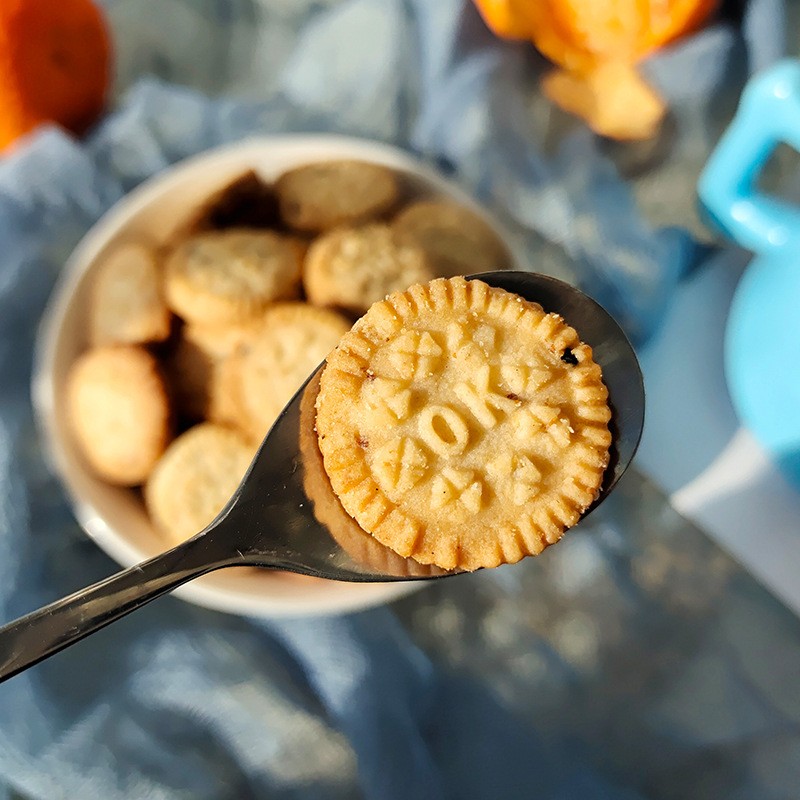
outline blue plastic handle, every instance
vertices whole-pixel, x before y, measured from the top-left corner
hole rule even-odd
[[[699,179],[698,192],[700,200],[717,225],[740,245],[758,253],[771,254],[788,246],[795,248],[800,244],[800,211],[758,191],[756,187],[757,178],[778,143],[784,142],[800,151],[800,61],[784,60],[752,79],[743,93],[737,114],[709,160]]]

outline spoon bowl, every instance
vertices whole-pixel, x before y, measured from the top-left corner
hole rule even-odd
[[[326,483],[313,436],[313,402],[321,365],[292,399],[272,427],[235,494],[217,518],[202,532],[168,551],[21,618],[0,629],[0,681],[8,678],[195,577],[225,567],[264,567],[341,581],[372,582],[431,579],[453,574],[399,557],[373,540],[340,509]],[[612,411],[612,455],[599,496],[588,513],[607,497],[632,460],[640,440],[644,418],[644,393],[642,376],[635,353],[620,327],[599,304],[566,282],[533,273],[506,271],[471,276],[515,293],[563,316],[593,349],[594,358],[602,368]]]

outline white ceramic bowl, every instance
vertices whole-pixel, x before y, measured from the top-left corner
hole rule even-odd
[[[107,252],[128,239],[164,243],[196,204],[248,169],[255,169],[265,180],[273,180],[289,168],[318,160],[351,158],[383,164],[407,174],[426,191],[453,199],[484,217],[513,249],[503,227],[457,187],[400,150],[374,142],[334,136],[308,134],[250,139],[193,157],[151,179],[122,199],[89,231],[66,264],[41,324],[33,380],[33,401],[48,455],[70,494],[77,519],[91,538],[125,568],[164,551],[164,541],[152,527],[138,493],[106,484],[92,474],[77,451],[66,424],[63,397],[66,375],[72,362],[87,346],[85,319],[91,271]],[[318,580],[249,569],[226,569],[197,579],[174,592],[189,602],[227,612],[266,617],[342,613],[378,604],[419,589],[425,582],[355,584]]]

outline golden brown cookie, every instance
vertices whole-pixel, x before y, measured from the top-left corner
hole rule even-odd
[[[209,400],[209,386],[215,362],[199,347],[181,334],[175,343],[174,348],[169,354],[164,364],[173,400],[178,414],[192,420],[200,420],[206,416]]]
[[[238,350],[228,357],[215,363],[210,375],[208,387],[208,402],[206,414],[208,420],[237,428],[246,438],[250,438],[251,432],[242,426],[242,403],[240,397],[241,387],[240,383],[242,351]]]
[[[559,316],[506,291],[457,277],[414,286],[373,305],[328,358],[317,403],[317,429],[327,475],[344,508],[368,533],[401,555],[448,569],[489,567],[537,554],[560,538],[597,497],[608,460],[611,440],[606,387],[590,349]]]
[[[257,335],[243,351],[235,355],[230,377],[234,384],[228,391],[238,405],[237,424],[255,441],[261,441],[282,410],[308,377],[350,328],[350,322],[333,311],[315,308],[301,303],[277,304],[266,312]]]
[[[254,448],[238,433],[230,429],[210,423],[203,423],[192,428],[174,440],[157,464],[145,486],[145,503],[152,519],[173,545],[186,540],[202,530],[215,518],[232,496],[248,468],[255,454]]]
[[[277,198],[273,186],[263,181],[254,171],[249,170],[211,195],[191,216],[183,229],[185,235],[192,235],[200,232],[225,230],[231,228],[251,228],[262,229],[275,228],[280,222]]]
[[[178,244],[168,257],[165,268],[165,293],[168,304],[184,320],[200,325],[228,325],[259,314],[271,302],[296,296],[299,286],[301,265],[296,247],[287,239],[273,232],[237,229],[195,235]]]
[[[332,489],[324,467],[315,426],[316,411],[315,404],[319,389],[319,373],[308,384],[301,400],[299,440],[303,471],[303,483],[306,494],[313,504],[315,517],[355,562],[378,572],[390,575],[408,577],[422,577],[445,574],[439,567],[420,564],[412,559],[402,557],[367,533],[347,514]]]
[[[450,277],[508,268],[510,261],[509,252],[492,228],[477,214],[452,202],[435,200],[421,200],[405,208],[393,221],[392,226],[402,241],[411,241],[419,245],[429,257],[437,276]]]
[[[415,283],[424,282],[434,277],[434,270],[423,250],[415,244],[400,241],[389,226],[380,223],[356,228],[342,228],[320,237],[312,243],[305,260],[303,282],[309,301],[315,305],[341,308],[355,314],[361,314],[372,304],[392,292],[402,290]]]
[[[169,442],[171,430],[171,415],[165,386],[155,359],[145,349],[129,346],[95,348],[85,353],[73,364],[67,380],[66,397],[69,421],[74,435],[87,461],[99,476],[111,483],[127,486],[137,485],[145,480]]]
[[[309,164],[290,170],[278,179],[276,186],[282,218],[291,227],[299,231],[314,232],[326,231],[341,225],[351,225],[377,218],[391,209],[397,201],[399,189],[396,176],[392,170],[384,166],[358,161],[341,160]]]
[[[117,248],[102,260],[94,272],[89,311],[90,340],[93,345],[124,344],[138,344],[163,341],[170,335],[171,314],[163,298],[161,274],[153,252],[142,244],[130,243]]]
[[[206,325],[188,324],[183,327],[182,334],[185,338],[194,343],[210,357],[219,360],[223,359],[247,345],[259,331],[263,314],[253,318],[247,318],[238,322],[224,325]]]
[[[186,324],[182,329],[165,363],[166,370],[177,410],[190,419],[198,420],[206,418],[219,422],[231,422],[231,406],[227,395],[226,360],[255,336],[261,320],[257,318],[237,324],[210,326]]]

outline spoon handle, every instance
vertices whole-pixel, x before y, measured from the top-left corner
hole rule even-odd
[[[217,556],[212,538],[203,533],[162,554],[122,571],[16,620],[0,628],[0,682],[50,656],[178,586],[202,574],[236,562]]]

